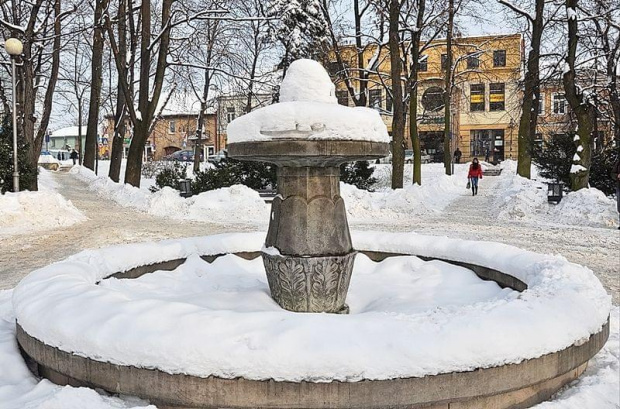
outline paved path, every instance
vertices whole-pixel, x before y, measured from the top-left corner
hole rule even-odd
[[[463,195],[446,208],[441,214],[426,216],[390,227],[390,231],[414,231],[425,234],[456,237],[465,239],[500,242],[541,253],[562,255],[572,262],[584,265],[593,270],[613,297],[614,304],[620,304],[620,230],[609,228],[576,227],[561,225],[549,225],[539,226],[532,223],[500,220],[490,211],[492,199],[503,193],[497,188],[499,177],[486,177],[481,180],[477,197],[463,187]],[[377,225],[354,225],[352,229],[380,229]]]
[[[11,289],[26,275],[32,270],[63,259],[84,249],[105,247],[116,244],[183,237],[199,236],[232,231],[229,226],[187,221],[177,221],[149,215],[121,207],[111,200],[103,199],[87,189],[86,184],[65,172],[52,173],[59,185],[58,191],[88,217],[87,221],[63,229],[15,236],[0,241],[0,289]]]
[[[351,229],[363,229],[401,231],[415,231],[426,234],[447,236],[486,241],[496,241],[543,253],[561,254],[569,260],[590,267],[613,295],[615,304],[620,304],[620,231],[607,228],[592,228],[561,226],[537,226],[532,224],[499,220],[489,211],[492,198],[502,193],[496,188],[498,178],[486,177],[481,182],[479,193],[475,198],[463,187],[463,196],[455,201],[440,214],[423,217],[389,226],[373,224],[352,224]],[[59,191],[87,216],[89,220],[63,230],[17,236],[0,241],[0,290],[14,287],[21,278],[34,269],[62,259],[83,249],[103,247],[114,244],[182,237],[206,235],[223,232],[250,230],[256,229],[186,221],[169,220],[120,207],[110,200],[100,198],[86,188],[85,184],[65,173],[56,173],[55,177],[60,185]]]

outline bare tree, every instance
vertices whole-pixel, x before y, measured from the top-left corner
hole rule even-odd
[[[579,38],[578,17],[577,13],[578,5],[578,0],[566,0],[568,35],[568,51],[563,72],[563,82],[566,98],[577,119],[577,132],[574,140],[577,147],[577,152],[573,160],[574,165],[571,169],[571,189],[575,191],[584,188],[588,187],[592,151],[593,135],[596,119],[596,109],[588,95],[585,94],[583,89],[577,85],[576,64]]]
[[[540,71],[541,41],[546,24],[544,11],[546,0],[535,0],[534,12],[530,13],[507,0],[497,0],[502,4],[506,6],[520,17],[527,20],[528,25],[531,29],[530,42],[523,88],[522,112],[519,120],[517,174],[523,177],[530,178],[531,174],[531,165],[532,159],[531,154],[534,136],[536,132],[540,100]]]
[[[61,42],[61,25],[64,19],[74,11],[73,7],[62,10],[61,0],[48,1],[38,0],[29,2],[11,0],[0,3],[0,25],[4,38],[15,37],[23,42],[23,54],[19,57],[18,86],[17,95],[13,96],[19,103],[19,129],[28,146],[27,157],[32,167],[36,168],[40,152],[51,114],[54,93],[59,73]],[[31,185],[21,188],[38,191],[38,182],[35,178]],[[43,99],[39,100],[43,92]]]
[[[89,104],[89,109],[87,131],[85,142],[84,157],[84,165],[91,170],[95,170],[95,160],[98,154],[98,146],[97,135],[99,120],[100,103],[102,84],[102,70],[104,39],[104,27],[103,14],[108,6],[108,0],[95,0],[94,23],[92,46],[91,73],[91,82]]]

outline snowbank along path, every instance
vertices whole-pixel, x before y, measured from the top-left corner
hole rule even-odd
[[[11,289],[26,275],[35,269],[63,259],[84,249],[103,247],[116,244],[183,237],[200,236],[230,231],[234,229],[229,226],[181,220],[182,221],[153,216],[122,207],[111,200],[99,197],[87,188],[86,184],[67,173],[59,172],[53,174],[59,185],[58,191],[88,217],[87,221],[62,229],[12,236],[6,239],[0,239],[0,289]],[[243,231],[239,226],[234,226],[235,231]],[[257,228],[248,227],[249,231]]]
[[[499,177],[486,177],[480,181],[479,194],[475,197],[463,186],[462,195],[441,213],[423,216],[404,221],[399,220],[390,225],[359,222],[351,223],[351,229],[364,229],[398,231],[409,231],[474,240],[502,242],[537,252],[563,255],[570,261],[584,265],[592,269],[613,296],[614,304],[620,304],[620,231],[608,228],[597,228],[509,221],[498,219],[492,203],[494,198],[503,193],[498,187]],[[199,236],[224,232],[256,230],[251,226],[232,226],[161,218],[121,207],[112,201],[98,196],[87,188],[84,183],[65,173],[54,173],[55,177],[60,185],[59,191],[88,217],[88,221],[60,230],[14,236],[9,239],[0,239],[0,289],[12,288],[30,271],[59,260],[87,248],[97,248],[115,244],[182,237]]]
[[[451,203],[442,213],[424,216],[389,227],[391,231],[415,231],[421,233],[473,240],[501,242],[540,253],[559,254],[574,262],[592,269],[612,296],[614,305],[620,304],[620,232],[616,229],[550,224],[538,224],[498,219],[493,201],[502,191],[498,187],[500,178],[488,176],[480,180],[478,195],[472,196],[471,190],[465,189],[465,180],[463,184],[462,196]],[[351,223],[351,229],[377,229],[377,225]]]

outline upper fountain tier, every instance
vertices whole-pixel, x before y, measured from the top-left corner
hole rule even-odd
[[[361,107],[353,108],[339,105],[335,96],[335,88],[324,68],[316,61],[303,59],[292,62],[280,87],[280,102],[251,112],[236,119],[227,126],[229,155],[238,159],[264,161],[286,166],[335,166],[343,162],[379,158],[388,155],[389,134],[377,110]]]

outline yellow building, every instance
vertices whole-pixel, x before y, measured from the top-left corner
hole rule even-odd
[[[523,40],[520,34],[457,38],[453,40],[454,84],[452,91],[452,106],[453,149],[458,146],[463,154],[463,161],[475,156],[498,160],[516,158],[518,122],[520,111],[520,96],[519,81],[522,76],[523,58]],[[421,146],[435,161],[443,161],[443,145],[444,113],[443,102],[446,50],[446,40],[436,40],[425,45],[419,63],[418,118]],[[368,106],[378,109],[391,132],[392,101],[385,89],[390,86],[389,76],[390,68],[388,48],[383,48],[377,57],[377,46],[368,46],[364,52],[364,61],[369,64],[369,69],[378,73],[368,77]],[[354,47],[346,46],[342,50],[343,58],[349,68],[350,76],[357,77],[357,58]],[[350,105],[351,101],[342,78],[335,75],[334,80],[336,84],[339,103]],[[335,74],[336,59],[331,55],[328,70]],[[359,80],[354,80],[354,87],[359,93]],[[409,147],[410,141],[406,134],[406,142]]]

